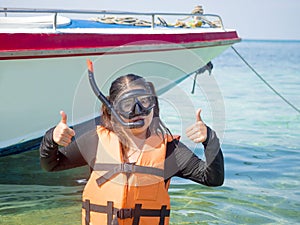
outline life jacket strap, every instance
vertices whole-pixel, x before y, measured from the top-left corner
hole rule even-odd
[[[107,225],[116,224],[118,224],[116,220],[116,218],[122,219],[133,218],[133,222],[132,225],[139,225],[140,219],[140,217],[159,217],[160,219],[159,225],[164,225],[165,223],[165,217],[169,217],[170,215],[170,209],[167,209],[167,206],[165,205],[162,206],[161,209],[142,209],[142,204],[137,204],[136,203],[135,208],[124,208],[118,209],[113,207],[113,203],[112,201],[108,201],[106,206],[101,205],[91,204],[89,200],[85,200],[82,204],[82,208],[86,209],[86,214],[85,219],[86,225],[89,225],[90,221],[90,212],[106,213],[107,215]],[[115,219],[114,215],[116,215]]]
[[[141,166],[133,164],[127,163],[118,164],[103,163],[99,163],[95,164],[94,169],[95,171],[99,170],[100,171],[109,171],[97,179],[96,180],[96,181],[99,186],[103,184],[109,180],[114,176],[117,174],[121,173],[125,173],[129,174],[134,173],[140,173],[153,175],[157,176],[164,177],[164,170],[159,168],[153,167]]]
[[[91,205],[90,200],[84,200],[86,201],[82,202],[82,208],[85,209],[86,214],[85,217],[85,224],[88,225],[90,224],[90,212],[106,213],[107,215],[107,225],[116,224],[118,223],[112,223],[113,219],[113,215],[116,215],[118,210],[118,209],[113,207],[113,203],[112,201],[108,201],[107,204],[107,206],[92,204]]]
[[[169,217],[170,215],[170,210],[166,208],[168,207],[165,205],[162,206],[161,209],[142,209],[142,204],[136,204],[134,209],[128,208],[121,208],[117,213],[117,217],[121,219],[134,218],[133,221],[132,225],[138,225],[140,220],[140,217],[159,217],[160,219],[159,225],[164,225],[165,223],[165,217]]]

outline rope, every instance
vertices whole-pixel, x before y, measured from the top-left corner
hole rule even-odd
[[[203,14],[204,12],[203,7],[200,5],[197,6],[196,5],[192,12],[192,14]]]
[[[162,17],[157,16],[159,23],[154,23],[157,25],[161,25],[167,27],[171,26],[178,27],[182,27],[191,28],[200,27],[204,24],[208,25],[212,28],[221,27],[220,22],[221,21],[211,21],[205,17],[203,13],[204,13],[203,7],[199,5],[195,6],[191,13],[191,14],[195,14],[192,16],[188,16],[184,18],[176,20],[175,24],[170,24],[165,21]],[[109,24],[131,25],[134,26],[145,26],[150,27],[152,26],[152,22],[132,17],[125,17],[123,18],[111,16],[105,16],[101,17],[91,18],[91,20],[102,23]],[[192,18],[192,21],[184,22],[185,20],[189,19]]]
[[[200,27],[204,24],[208,24],[211,28],[221,27],[220,22],[218,21],[211,21],[204,16],[204,11],[202,6],[200,5],[196,5],[198,6],[195,6],[191,13],[191,14],[195,14],[192,16],[188,16],[184,18],[178,19],[176,20],[175,27],[190,27],[194,28],[196,27]],[[192,21],[187,22],[183,22],[187,20],[188,19],[192,19]]]
[[[125,25],[142,26],[151,26],[151,22],[143,20],[138,19],[133,17],[126,17],[122,18],[116,17],[105,17],[105,16],[101,18],[97,17],[95,18],[91,18],[91,20],[98,22],[109,24],[118,24]]]
[[[261,81],[265,84],[278,96],[285,102],[290,106],[296,111],[299,113],[300,113],[300,110],[284,97],[274,88],[255,70],[244,58],[232,45],[231,47],[234,51],[244,63],[248,66]]]
[[[195,6],[191,13],[192,14],[201,14],[201,16],[204,12],[203,7],[199,5],[197,6]],[[180,19],[177,20],[182,21],[183,21],[188,19],[192,16],[188,16]]]

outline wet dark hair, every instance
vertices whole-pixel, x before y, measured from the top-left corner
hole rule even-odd
[[[170,130],[164,125],[159,116],[159,105],[157,96],[155,90],[154,86],[151,82],[147,82],[143,77],[133,74],[128,74],[118,78],[112,82],[109,92],[109,96],[107,97],[112,106],[116,99],[125,91],[130,87],[139,86],[144,88],[150,92],[154,97],[155,105],[153,109],[153,118],[151,123],[148,129],[148,134],[153,133],[160,135],[164,138],[165,134],[171,135]],[[107,128],[108,130],[116,132],[118,135],[122,135],[121,129],[117,128],[121,126],[114,118],[112,118],[109,110],[103,103],[102,110],[101,125]]]

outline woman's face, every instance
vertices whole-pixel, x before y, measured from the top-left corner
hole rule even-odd
[[[134,128],[128,128],[124,130],[131,132],[134,135],[138,135],[146,133],[147,129],[150,125],[152,121],[153,117],[153,109],[155,105],[154,102],[154,96],[147,90],[141,86],[136,86],[125,89],[127,90],[121,92],[114,102],[113,106],[117,113],[120,115],[124,122],[134,123],[142,120],[144,124],[143,126]]]

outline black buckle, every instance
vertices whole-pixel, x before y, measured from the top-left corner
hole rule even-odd
[[[132,218],[134,214],[134,210],[130,208],[123,208],[117,211],[117,217],[121,219],[123,219]]]
[[[121,173],[119,172],[127,173],[131,173],[135,172],[135,165],[133,164],[127,163],[123,163],[114,168],[114,174]]]
[[[134,171],[134,164],[132,164],[124,163],[123,166],[123,171],[126,173],[133,173]]]

